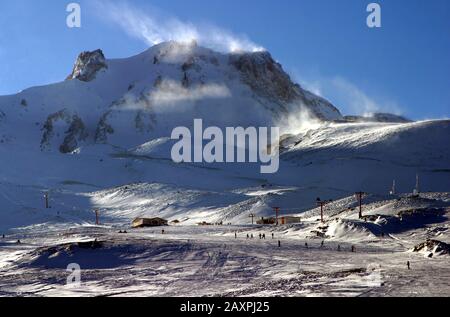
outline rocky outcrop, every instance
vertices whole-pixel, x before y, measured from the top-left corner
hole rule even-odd
[[[285,102],[291,102],[300,96],[299,88],[292,82],[290,78],[283,70],[280,64],[276,63],[268,52],[259,52],[257,53],[253,53],[235,54],[230,56],[230,63],[242,74],[242,80],[252,88],[257,93],[267,97]]]
[[[137,112],[135,119],[135,126],[138,131],[142,133],[151,132],[156,124],[156,116],[152,108],[151,102],[149,100],[145,95],[141,94],[141,95],[138,99],[136,104],[139,105],[139,109]]]
[[[93,80],[98,72],[103,69],[107,68],[105,57],[102,50],[98,50],[91,52],[84,52],[79,55],[77,59],[72,72],[67,79],[70,80],[77,79],[81,81],[88,82]]]
[[[349,122],[373,122],[394,123],[409,123],[414,122],[402,116],[393,114],[385,113],[374,113],[367,116],[345,116],[344,119]]]
[[[105,113],[104,113],[100,119],[96,129],[95,139],[95,143],[104,144],[107,142],[108,136],[109,134],[113,134],[114,130],[112,126],[108,124],[107,120],[112,111],[111,110]]]
[[[73,115],[71,124],[66,132],[66,136],[64,140],[59,149],[61,153],[65,154],[74,152],[79,146],[79,142],[87,140],[88,134],[84,124],[82,120],[77,115]]]
[[[111,121],[116,117],[120,117],[123,111],[134,116],[134,120],[133,125],[137,132],[144,134],[153,131],[157,122],[155,113],[153,110],[152,105],[147,95],[142,92],[138,97],[128,96],[126,98],[122,98],[112,103],[109,110],[102,115],[96,127],[95,139],[95,143],[104,144],[108,143],[108,136],[114,134],[115,130]]]
[[[71,117],[69,111],[65,109],[59,111],[48,116],[47,119],[44,124],[42,129],[43,133],[41,140],[40,146],[41,150],[42,151],[46,150],[50,145],[53,137],[55,133],[54,128],[54,124],[58,121],[63,121],[67,124],[70,124],[70,121]]]
[[[448,256],[450,255],[450,245],[446,243],[436,240],[427,240],[427,241],[420,244],[415,247],[412,251],[418,253],[423,253],[430,258],[436,255],[441,256],[445,255]]]
[[[241,74],[241,80],[251,88],[255,94],[259,96],[280,104],[287,104],[298,103],[308,107],[310,111],[320,119],[338,119],[342,118],[339,110],[326,100],[312,94],[293,82],[288,74],[283,70],[282,66],[273,59],[269,52],[258,52],[254,53],[248,53],[232,54],[229,59],[230,64],[234,66]]]
[[[42,151],[43,151],[49,148],[55,135],[55,124],[58,122],[63,122],[65,126],[68,126],[68,128],[64,133],[65,137],[62,143],[59,147],[59,151],[64,154],[71,153],[79,147],[79,143],[86,140],[88,136],[85,126],[83,122],[80,117],[75,114],[72,115],[68,110],[64,109],[50,115],[49,115],[42,128],[43,134],[41,140],[40,146]]]

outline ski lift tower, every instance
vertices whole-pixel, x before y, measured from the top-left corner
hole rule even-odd
[[[280,207],[273,207],[274,210],[276,215],[276,226],[280,225],[279,224],[279,221]]]
[[[248,216],[251,217],[252,221],[252,225],[254,225],[254,218],[257,216],[253,213],[252,213]]]
[[[355,196],[359,203],[359,219],[362,219],[363,218],[362,211],[362,201],[363,197],[367,194],[363,192],[357,192],[356,191]]]
[[[100,223],[99,220],[99,210],[97,209],[95,210],[94,210],[96,218],[96,224],[98,227]]]
[[[321,222],[324,223],[324,207],[328,204],[332,202],[332,200],[322,201],[321,198],[317,198],[317,206],[319,206],[321,210]]]

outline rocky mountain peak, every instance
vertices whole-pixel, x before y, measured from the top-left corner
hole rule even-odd
[[[286,102],[292,102],[299,94],[298,87],[291,81],[290,77],[286,74],[282,68],[282,66],[273,59],[269,52],[264,51],[264,52],[232,54],[230,58],[230,63],[234,66],[241,72],[243,80],[247,84],[256,92],[269,96],[275,97],[280,100]]]
[[[75,63],[72,73],[68,76],[67,80],[79,79],[77,80],[88,82],[93,80],[98,72],[102,69],[107,68],[106,60],[102,50],[99,49],[91,52],[87,51],[81,53],[78,57]]]
[[[233,54],[230,57],[230,64],[234,66],[241,74],[242,81],[249,86],[257,95],[268,99],[276,103],[282,103],[286,104],[295,103],[299,103],[308,107],[312,114],[321,119],[329,120],[340,119],[341,117],[339,110],[326,100],[303,89],[299,85],[292,81],[291,77],[284,70],[281,64],[275,61],[267,50],[258,52]]]

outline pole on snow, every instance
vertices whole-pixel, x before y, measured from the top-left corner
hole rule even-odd
[[[48,209],[49,209],[49,193],[47,192],[44,193],[45,204],[45,208]]]
[[[274,210],[276,215],[276,223],[277,227],[279,225],[279,221],[278,218],[279,220],[279,215],[280,207],[273,207]]]
[[[367,193],[361,192],[356,192],[355,194],[357,201],[358,199],[359,205],[359,219],[362,219],[363,215],[362,214],[362,200],[364,196]]]
[[[320,207],[321,211],[321,222],[324,223],[324,207],[328,204],[332,202],[331,200],[323,201],[319,198],[317,198],[317,205]]]
[[[96,224],[98,227],[99,223],[99,210],[97,209],[95,210],[96,220]]]
[[[252,221],[252,225],[254,225],[254,219],[256,216],[256,215],[252,213],[252,214],[249,215],[250,218],[251,216]]]

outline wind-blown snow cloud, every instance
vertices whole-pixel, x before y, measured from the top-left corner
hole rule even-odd
[[[223,85],[214,84],[202,85],[188,89],[182,86],[175,81],[165,80],[156,91],[151,94],[150,98],[155,105],[163,105],[161,106],[177,104],[184,102],[191,102],[209,98],[213,99],[218,98],[226,98],[231,96],[231,93],[227,87]]]
[[[152,110],[156,112],[183,111],[185,107],[191,107],[195,102],[207,99],[221,99],[231,97],[231,92],[225,85],[213,84],[209,84],[194,86],[187,88],[183,86],[179,83],[172,80],[163,80],[156,89],[146,94],[137,96],[131,93],[124,96],[123,102],[118,104],[116,107],[122,110],[145,110],[151,105]]]
[[[308,131],[317,129],[323,126],[325,124],[315,116],[305,107],[301,106],[297,112],[292,113],[287,117],[280,119],[282,120],[275,125],[281,127],[281,134],[291,134],[296,135],[300,133]]]
[[[377,101],[371,97],[370,97],[361,89],[354,84],[345,79],[341,77],[336,77],[331,80],[331,84],[334,88],[336,93],[340,98],[346,102],[346,106],[356,114],[360,114],[365,116],[369,116],[374,113],[381,112],[387,112],[395,114],[401,114],[400,108],[395,102],[391,101]]]
[[[329,100],[333,103],[346,115],[358,115],[369,116],[374,113],[381,112],[386,112],[399,115],[403,112],[401,107],[394,101],[379,97],[374,97],[370,96],[362,89],[355,84],[344,78],[339,76],[329,78],[325,77],[318,77],[313,80],[294,75],[294,76],[304,88],[316,94]]]
[[[145,11],[136,8],[126,2],[122,2],[98,0],[94,3],[98,8],[97,12],[102,12],[102,17],[114,23],[119,26],[127,33],[131,36],[144,41],[147,45],[152,46],[166,41],[191,42],[195,40],[201,45],[224,52],[245,51],[260,51],[265,49],[251,41],[246,37],[242,35],[239,36],[213,25],[202,25],[198,26],[189,22],[185,22],[173,17],[167,17],[156,9]]]

